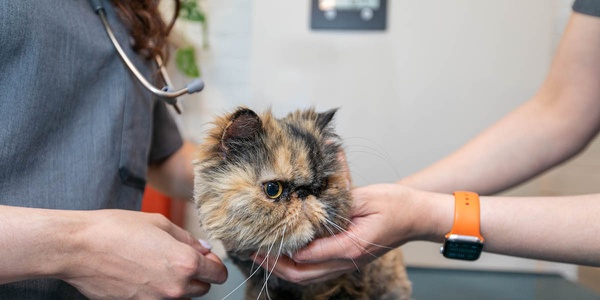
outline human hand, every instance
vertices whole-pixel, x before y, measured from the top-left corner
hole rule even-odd
[[[304,285],[335,278],[345,273],[361,268],[378,257],[410,240],[418,237],[421,233],[417,230],[420,212],[424,211],[412,194],[413,190],[397,184],[377,184],[354,189],[352,192],[353,198],[352,220],[346,232],[332,236],[315,240],[305,248],[294,254],[292,258],[280,257],[275,266],[272,264],[277,260],[271,259],[267,260],[265,268],[285,280]],[[256,256],[255,261],[261,264],[265,258]]]
[[[208,292],[212,283],[221,284],[227,279],[227,271],[220,259],[188,232],[173,224],[162,215],[120,210],[100,210],[88,212],[80,212],[83,218],[82,227],[66,234],[75,234],[74,238],[78,241],[77,246],[69,255],[69,263],[65,267],[61,278],[75,287],[86,296],[95,299],[157,299],[191,297],[200,296]]]

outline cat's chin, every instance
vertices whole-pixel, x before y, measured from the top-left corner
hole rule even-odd
[[[235,257],[242,261],[251,261],[253,255],[258,255],[264,257],[276,257],[280,255],[284,255],[290,257],[301,249],[307,246],[309,242],[307,242],[301,245],[296,245],[295,247],[287,249],[283,248],[279,249],[281,245],[275,245],[269,250],[262,249],[256,250],[244,250],[240,251],[232,250],[227,250],[227,254],[231,257]]]
[[[255,253],[256,252],[248,251],[239,252],[237,251],[229,251],[228,249],[227,253],[229,257],[234,257],[242,261],[248,261],[252,260],[251,255]]]

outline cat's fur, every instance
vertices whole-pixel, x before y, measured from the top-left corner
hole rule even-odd
[[[316,238],[338,233],[348,225],[352,198],[348,189],[349,182],[339,158],[341,143],[331,124],[335,109],[319,114],[313,109],[293,112],[281,119],[276,119],[269,110],[260,116],[246,108],[239,108],[234,112],[216,119],[215,126],[200,149],[199,157],[195,164],[195,188],[194,195],[203,229],[213,238],[222,241],[229,255],[248,277],[258,268],[248,257],[253,253],[269,254],[273,257],[292,254]],[[411,288],[403,264],[400,250],[395,250],[374,261],[362,269],[323,283],[302,286],[287,282],[272,275],[265,286],[265,270],[261,269],[247,282],[246,299],[267,299],[267,293],[271,299],[409,299]],[[283,191],[277,198],[270,198],[267,194],[275,195],[274,191]],[[267,183],[271,188],[268,192],[265,187]]]

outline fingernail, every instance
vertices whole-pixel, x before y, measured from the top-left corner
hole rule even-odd
[[[198,239],[199,243],[205,248],[210,250],[211,248],[212,250],[212,245],[206,241],[202,239]]]

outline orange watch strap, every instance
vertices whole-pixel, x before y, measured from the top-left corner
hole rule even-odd
[[[451,231],[446,236],[447,239],[450,235],[458,235],[473,236],[479,238],[483,243],[484,239],[480,232],[480,203],[478,194],[473,192],[458,191],[454,192],[455,202],[454,224]]]

